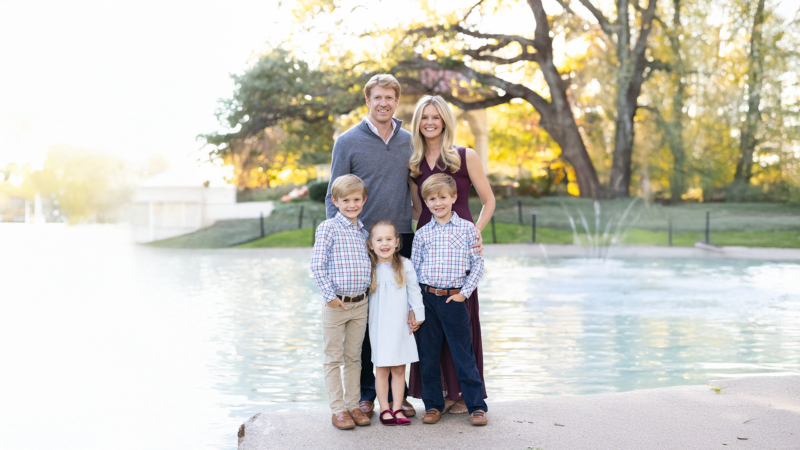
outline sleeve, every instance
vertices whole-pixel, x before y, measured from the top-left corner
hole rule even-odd
[[[422,298],[421,289],[419,285],[417,276],[412,263],[406,260],[404,264],[406,279],[406,286],[409,309],[414,311],[415,316],[418,321],[425,321],[425,310]]]
[[[351,169],[348,155],[343,148],[346,144],[342,143],[342,139],[337,139],[332,152],[331,169],[330,179],[325,198],[327,220],[335,217],[338,209],[333,203],[331,199],[331,186],[333,182],[337,177],[351,173]]]
[[[477,248],[472,246],[478,242],[476,230],[473,226],[468,228],[470,236],[468,247],[470,266],[470,273],[461,289],[461,294],[468,298],[476,288],[484,270],[484,261]]]
[[[425,239],[425,235],[424,230],[420,230],[422,231],[418,231],[413,242],[412,246],[411,261],[416,274],[419,278],[419,273],[426,253],[426,249],[424,241]]]
[[[311,270],[316,283],[326,302],[333,300],[336,296],[332,281],[329,275],[328,268],[330,256],[333,244],[333,228],[331,224],[324,222],[317,228],[315,235],[315,243],[312,251],[311,266]]]

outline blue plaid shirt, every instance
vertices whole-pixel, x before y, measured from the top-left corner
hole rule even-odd
[[[471,247],[478,242],[475,226],[472,222],[460,218],[454,211],[450,220],[443,225],[434,218],[427,224],[417,231],[414,238],[411,259],[418,276],[419,282],[437,288],[460,288],[461,292],[465,297],[469,297],[476,287],[483,273],[484,261],[477,248]]]
[[[318,287],[326,301],[336,300],[336,294],[349,295],[356,295],[365,291],[370,286],[371,265],[367,251],[368,233],[360,219],[357,226],[338,211],[333,218],[322,222],[316,230],[314,247],[312,252],[311,269]]]

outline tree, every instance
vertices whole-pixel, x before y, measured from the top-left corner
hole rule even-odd
[[[752,175],[753,157],[757,143],[756,136],[761,119],[760,107],[763,70],[762,27],[764,23],[764,12],[765,0],[759,0],[753,20],[753,25],[751,33],[750,46],[748,62],[749,63],[747,89],[748,96],[747,111],[741,132],[740,151],[734,177],[734,183],[749,184]]]
[[[440,92],[449,101],[465,110],[486,108],[506,103],[516,98],[523,99],[534,107],[540,117],[539,123],[560,147],[562,157],[574,168],[581,197],[597,198],[601,196],[601,187],[595,170],[575,120],[568,95],[569,83],[569,74],[562,74],[556,66],[553,56],[553,41],[550,24],[541,0],[529,0],[528,4],[533,14],[536,25],[533,39],[522,36],[482,33],[462,24],[482,2],[477,3],[464,15],[461,21],[444,26],[422,27],[410,30],[409,34],[427,37],[439,36],[446,40],[460,40],[466,47],[457,58],[435,60],[418,58],[408,59],[399,62],[397,67],[402,70],[453,70],[485,86],[492,86],[497,95],[483,100],[467,103],[446,92]],[[490,63],[496,66],[506,66],[522,61],[534,62],[539,66],[549,92],[548,99],[542,94],[522,83],[514,83],[492,74],[490,70],[479,70],[466,64],[465,60]],[[465,43],[465,38],[475,38],[484,44],[475,47]],[[502,54],[511,48],[515,49],[515,55],[509,57]],[[405,76],[404,80],[408,82],[421,77]]]
[[[222,100],[216,115],[228,132],[200,135],[211,148],[209,155],[234,166],[236,181],[240,188],[249,188],[269,183],[271,174],[289,164],[306,165],[329,162],[335,128],[335,115],[348,113],[364,102],[361,90],[362,80],[370,73],[353,71],[342,65],[336,66],[329,60],[314,68],[287,50],[276,48],[259,58],[253,66],[240,75],[232,75],[237,87],[231,98]]]

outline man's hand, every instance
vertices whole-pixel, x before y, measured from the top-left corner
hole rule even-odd
[[[467,299],[466,298],[465,296],[459,293],[451,296],[446,300],[446,303],[449,303],[451,300],[457,302],[463,302]]]
[[[340,307],[345,310],[347,310],[347,308],[342,300],[337,297],[333,300],[327,302],[326,306],[332,309],[335,309]]]
[[[476,231],[478,242],[470,247],[474,248],[478,248],[478,251],[479,255],[484,256],[482,255],[483,245],[482,246],[483,241],[481,231],[476,229]]]

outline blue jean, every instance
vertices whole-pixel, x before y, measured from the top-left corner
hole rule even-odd
[[[447,339],[462,391],[462,396],[470,413],[480,409],[488,411],[484,398],[484,387],[479,374],[471,340],[470,319],[465,303],[452,301],[446,304],[447,296],[439,296],[425,291],[423,286],[423,301],[425,308],[425,320],[417,332],[420,370],[422,385],[422,397],[426,410],[434,408],[440,411],[444,409],[444,398],[441,379],[440,359],[443,339]]]

